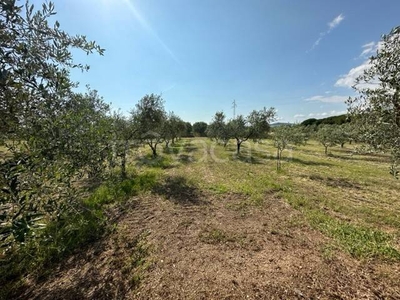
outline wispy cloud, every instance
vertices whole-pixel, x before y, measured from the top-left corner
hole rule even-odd
[[[154,38],[155,38],[160,45],[163,49],[163,50],[167,52],[172,59],[179,64],[181,64],[179,60],[173,52],[167,45],[158,35],[147,20],[145,18],[133,4],[130,0],[121,0],[126,6],[135,18],[143,28],[144,29]]]
[[[327,35],[343,21],[345,17],[344,18],[343,14],[340,14],[327,24],[328,25],[328,29],[325,31],[320,33],[318,38],[311,47],[307,52],[313,51],[312,50],[319,45],[323,38]]]
[[[380,50],[383,45],[382,42],[372,42],[365,44],[361,47],[362,51],[358,58],[364,59],[363,63],[349,70],[347,74],[341,75],[335,84],[336,87],[340,87],[351,88],[356,84],[356,80],[359,76],[363,75],[365,71],[369,69],[371,66],[369,58],[372,55],[376,54],[376,52]],[[363,89],[366,88],[372,89],[375,88],[379,85],[379,81],[376,79],[368,83],[360,83],[356,86]]]
[[[329,27],[329,31],[330,31],[336,27],[344,20],[344,16],[341,14],[339,15],[330,22],[328,23]]]
[[[314,96],[309,98],[304,99],[307,101],[316,101],[326,103],[344,103],[348,98],[348,96],[331,95],[327,96],[319,95]]]
[[[367,59],[376,54],[378,50],[380,50],[383,45],[384,44],[380,41],[381,42],[376,42],[372,41],[372,42],[365,44],[362,47],[362,53],[360,54],[358,58],[363,59]]]

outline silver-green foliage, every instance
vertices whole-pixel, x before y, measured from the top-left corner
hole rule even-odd
[[[164,101],[160,95],[150,94],[151,95],[146,95],[136,104],[136,108],[131,112],[131,117],[133,121],[137,124],[138,132],[138,136],[140,140],[149,145],[155,158],[157,155],[157,148],[158,144],[164,142],[164,138],[163,133],[165,124],[167,120],[167,114],[164,107]]]
[[[227,129],[230,134],[230,138],[236,139],[237,150],[237,154],[241,154],[240,153],[241,144],[249,139],[259,139],[266,138],[269,130],[271,121],[275,120],[276,114],[275,108],[271,108],[267,109],[265,108],[261,110],[254,110],[246,117],[240,115],[230,120],[227,125]]]
[[[358,93],[358,96],[350,98],[348,101],[349,110],[353,118],[358,122],[363,141],[371,145],[376,149],[385,150],[389,150],[393,159],[392,172],[393,177],[397,174],[395,168],[400,159],[400,52],[400,26],[392,29],[389,34],[383,35],[378,47],[377,53],[369,59],[369,66],[362,75],[357,78],[354,88]]]
[[[281,162],[282,152],[290,145],[301,145],[305,143],[306,139],[306,135],[303,127],[294,125],[286,125],[284,126],[279,126],[274,128],[272,136],[274,146],[277,150],[277,170],[281,169]]]
[[[178,116],[173,112],[170,112],[167,116],[163,128],[161,132],[162,137],[163,136],[165,144],[166,144],[166,148],[169,149],[169,145],[171,142],[173,146],[174,145],[176,140],[182,136],[185,132],[186,128],[186,125],[184,121]]]
[[[104,50],[83,36],[72,36],[61,30],[58,22],[51,23],[52,16],[56,14],[52,2],[45,2],[39,10],[26,2],[25,7],[17,1],[7,0],[0,3],[0,135],[8,144],[11,157],[1,162],[0,169],[0,247],[10,251],[18,248],[40,235],[39,228],[51,223],[60,221],[81,211],[71,182],[81,171],[96,175],[103,169],[103,161],[107,155],[107,139],[109,128],[107,118],[108,108],[94,90],[84,94],[76,94],[72,89],[78,85],[71,80],[69,75],[72,68],[87,70],[88,66],[75,63],[72,57],[72,48],[80,49],[87,53],[97,52],[102,54]]]
[[[320,125],[316,134],[316,139],[324,146],[324,150],[325,154],[328,154],[328,148],[337,145],[340,141],[339,134],[340,136],[339,126],[337,125]]]

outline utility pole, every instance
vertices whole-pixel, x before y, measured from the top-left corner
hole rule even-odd
[[[236,109],[237,107],[236,100],[233,101],[233,107],[232,105],[233,111],[233,117],[236,118]]]

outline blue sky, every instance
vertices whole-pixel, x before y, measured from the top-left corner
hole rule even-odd
[[[233,99],[238,103],[237,112],[245,114],[254,109],[273,106],[277,109],[279,121],[298,122],[310,117],[323,117],[341,113],[346,110],[345,99],[355,93],[350,87],[355,77],[365,68],[367,58],[375,52],[380,36],[399,24],[400,0],[314,1],[265,0],[255,1],[217,0],[69,0],[56,2],[57,17],[63,29],[72,34],[83,34],[99,43],[106,51],[104,56],[75,54],[76,61],[89,64],[91,68],[88,73],[72,72],[73,79],[80,82],[82,89],[87,84],[99,91],[106,101],[112,103],[113,108],[128,112],[140,98],[149,93],[162,93],[167,111],[173,111],[187,121],[210,121],[215,112],[222,110],[231,118]]]

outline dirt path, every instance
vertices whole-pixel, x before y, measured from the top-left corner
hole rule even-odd
[[[341,253],[328,254],[326,247],[327,239],[306,225],[299,213],[273,194],[266,194],[264,207],[239,208],[244,195],[226,194],[217,196],[206,194],[186,184],[182,178],[171,177],[150,195],[129,201],[117,221],[115,229],[111,234],[82,253],[71,258],[57,269],[52,276],[43,282],[32,282],[20,299],[310,299],[400,299],[400,287],[388,279],[383,281],[386,266],[369,263],[360,263]],[[390,267],[396,269],[400,272],[399,264]]]

